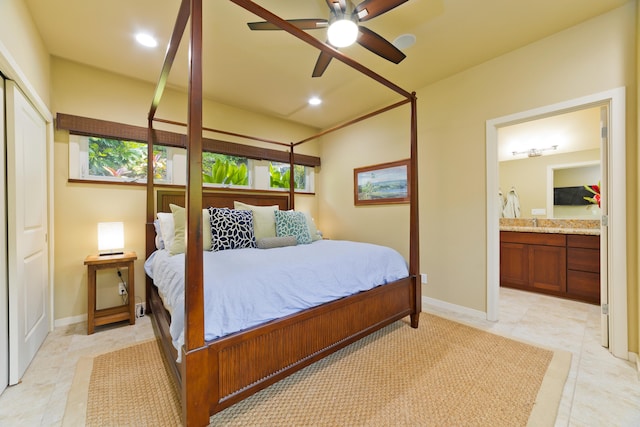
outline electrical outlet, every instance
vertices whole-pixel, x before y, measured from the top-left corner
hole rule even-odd
[[[127,291],[124,283],[120,282],[118,287],[119,295],[126,295],[127,293]]]
[[[143,317],[145,313],[144,306],[142,303],[138,303],[137,305],[136,303],[135,309],[136,317]]]
[[[427,274],[425,273],[421,273],[421,283],[426,284],[427,284]]]

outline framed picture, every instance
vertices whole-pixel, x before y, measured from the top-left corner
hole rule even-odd
[[[410,202],[410,180],[409,182],[410,164],[408,159],[399,161],[381,164],[360,168],[354,169],[354,201],[355,205],[364,205],[406,203]]]

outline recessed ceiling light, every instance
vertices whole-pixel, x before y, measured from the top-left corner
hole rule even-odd
[[[310,98],[309,99],[308,101],[309,105],[316,106],[321,104],[322,102],[322,101],[319,97],[315,96],[314,96]]]
[[[397,48],[402,50],[410,47],[414,45],[416,41],[416,39],[415,35],[411,34],[403,34],[398,37],[394,40],[392,44]]]
[[[135,37],[137,42],[146,47],[155,47],[159,44],[158,43],[156,39],[150,35],[145,33],[137,33]]]

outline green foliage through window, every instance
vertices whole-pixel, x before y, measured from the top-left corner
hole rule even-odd
[[[116,140],[103,138],[88,137],[89,175],[121,178],[126,181],[147,180],[147,144],[133,141]],[[167,172],[167,156],[165,147],[154,147],[154,179],[165,180]]]
[[[248,159],[242,157],[230,156],[214,153],[203,153],[203,182],[208,183],[228,185],[237,185],[248,186],[249,182],[248,175]]]
[[[272,162],[269,166],[270,178],[270,188],[290,188],[290,164]],[[306,189],[306,182],[305,167],[301,165],[294,165],[294,180],[296,189]]]

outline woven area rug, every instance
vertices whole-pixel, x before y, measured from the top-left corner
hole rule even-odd
[[[422,313],[419,329],[412,329],[406,321],[399,321],[320,361],[212,417],[211,424],[215,426],[445,426],[553,426],[571,360],[570,353],[547,350],[428,314]],[[68,402],[65,420],[84,420],[87,425],[178,425],[180,407],[178,394],[161,358],[158,344],[151,342],[95,357],[87,385],[75,380]],[[87,394],[86,413],[82,414],[82,405],[74,402],[71,394]],[[135,383],[124,368],[145,376],[144,383]],[[151,412],[155,419],[145,419]],[[118,363],[133,364],[125,368]],[[78,367],[76,379],[82,376]]]

